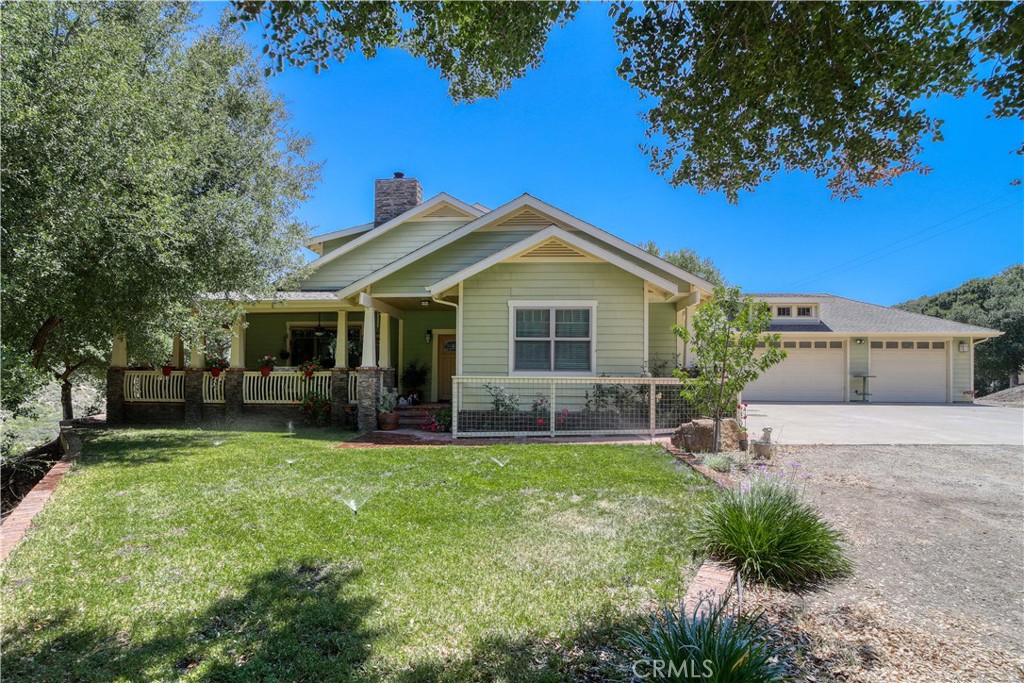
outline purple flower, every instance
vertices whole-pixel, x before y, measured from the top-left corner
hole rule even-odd
[[[750,490],[750,485],[746,483],[742,483],[740,489],[742,494],[743,493],[748,493]]]
[[[793,462],[789,463],[789,466],[793,468],[799,468],[802,466],[801,463],[797,462]]]
[[[809,473],[803,473],[799,475],[801,479],[809,479],[813,477],[813,475]]]

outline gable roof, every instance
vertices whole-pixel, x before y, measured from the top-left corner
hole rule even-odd
[[[309,267],[316,268],[368,242],[402,224],[419,216],[423,216],[440,207],[447,204],[457,208],[470,217],[480,217],[483,212],[479,209],[445,193],[440,193],[375,228],[369,230],[357,238],[320,257],[311,263]]]
[[[370,274],[351,283],[339,292],[339,296],[344,298],[375,282],[479,229],[496,224],[525,207],[536,210],[561,223],[638,260],[650,267],[668,274],[709,293],[713,291],[713,284],[643,250],[605,231],[600,229],[526,193],[515,199],[471,221],[447,234],[417,249]],[[592,243],[588,249],[600,248]],[[371,237],[369,232],[365,237]]]
[[[806,324],[794,323],[771,323],[770,332],[835,332],[855,334],[943,334],[994,337],[1004,333],[992,329],[850,299],[828,294],[759,293],[750,295],[768,301],[814,300],[819,303],[819,322]]]
[[[678,286],[673,282],[648,270],[643,269],[627,259],[573,235],[564,229],[552,225],[476,263],[471,266],[436,283],[430,287],[431,294],[437,296],[460,282],[501,262],[520,255],[548,242],[555,240],[598,258],[646,280],[673,295],[678,293]]]
[[[362,233],[371,230],[374,226],[372,222],[367,223],[327,233],[312,236],[304,242],[306,247],[311,248],[320,243],[353,235]]]

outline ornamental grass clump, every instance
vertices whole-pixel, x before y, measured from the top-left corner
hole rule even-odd
[[[728,602],[709,597],[698,602],[690,614],[682,604],[678,609],[665,608],[645,618],[641,625],[623,632],[623,644],[629,653],[629,665],[636,680],[729,682],[758,683],[789,681],[788,650],[760,614],[749,616],[737,614],[728,606]]]
[[[713,501],[700,509],[692,519],[691,538],[697,550],[736,567],[745,580],[798,591],[815,588],[848,575],[854,569],[842,545],[842,534],[831,526],[803,501],[800,493],[791,483],[765,476],[757,476],[743,489],[726,491]]]
[[[728,473],[732,470],[733,462],[730,457],[722,455],[707,455],[702,458],[703,464],[715,471],[722,473]]]

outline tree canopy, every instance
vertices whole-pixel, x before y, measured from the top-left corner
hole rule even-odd
[[[616,2],[610,6],[615,38],[623,57],[617,72],[652,106],[644,113],[650,142],[642,146],[653,168],[675,186],[691,185],[701,192],[722,192],[735,203],[741,191],[751,191],[780,172],[805,171],[825,180],[836,198],[857,197],[863,188],[886,185],[905,173],[929,171],[920,160],[924,140],[941,140],[942,120],[928,113],[927,100],[943,94],[960,96],[975,88],[992,101],[994,117],[1021,117],[1024,109],[1024,8],[1019,2],[908,3],[904,2],[648,2]],[[252,0],[233,0],[235,19],[262,25],[271,69],[310,64],[321,69],[357,50],[371,58],[381,47],[401,48],[439,70],[456,102],[496,96],[541,61],[550,30],[573,19],[578,2],[346,2],[298,3]]]
[[[0,17],[0,37],[3,43],[2,134],[2,292],[5,385],[21,362],[45,369],[65,382],[79,369],[104,365],[115,333],[125,334],[136,361],[159,362],[170,333],[198,338],[196,307],[205,293],[260,292],[300,263],[298,251],[306,232],[293,213],[317,180],[319,167],[306,160],[307,142],[288,129],[286,108],[267,90],[261,70],[235,28],[195,33],[189,5],[140,2],[26,3],[8,4]]]
[[[1011,377],[1024,369],[1024,264],[1017,264],[992,277],[972,279],[953,289],[931,296],[926,296],[899,304],[896,308],[999,330],[1005,334],[978,345],[976,351],[975,389],[982,395],[1008,387]]]
[[[655,242],[649,241],[638,246],[652,255],[660,258],[692,274],[702,278],[714,285],[722,285],[726,284],[719,268],[714,264],[710,258],[702,257],[694,250],[687,248],[681,248],[677,250],[662,250]]]

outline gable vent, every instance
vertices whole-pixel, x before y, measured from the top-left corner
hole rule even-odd
[[[449,217],[458,218],[463,218],[472,217],[471,215],[447,203],[442,203],[437,207],[423,215],[424,217],[435,218],[445,218]]]
[[[592,260],[590,256],[573,248],[560,241],[552,239],[519,256],[520,259],[527,260],[551,259],[566,260]]]
[[[536,226],[540,225],[545,226],[552,224],[554,220],[530,209],[524,209],[498,223],[504,226]]]

